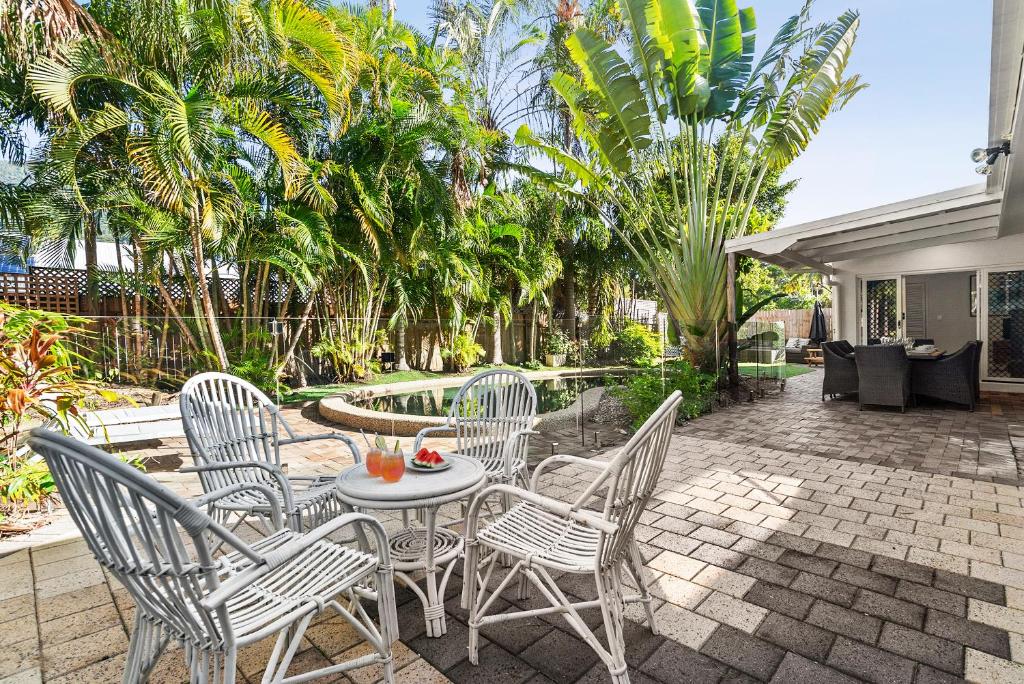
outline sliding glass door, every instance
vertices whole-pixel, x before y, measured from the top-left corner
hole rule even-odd
[[[901,337],[903,304],[902,289],[902,277],[888,277],[886,278],[868,278],[863,281],[862,300],[862,320],[863,342],[870,343],[885,337]]]
[[[998,381],[1024,380],[1024,270],[988,271],[985,275],[985,292],[981,293],[985,304],[986,326],[988,341],[986,377]]]

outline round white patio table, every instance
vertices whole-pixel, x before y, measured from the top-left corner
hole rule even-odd
[[[353,465],[339,473],[336,480],[338,498],[346,508],[365,510],[401,510],[407,527],[394,534],[388,534],[395,577],[414,592],[423,604],[427,636],[440,637],[446,633],[444,594],[447,583],[464,546],[464,539],[460,533],[435,524],[439,506],[469,498],[486,484],[486,471],[479,460],[442,452],[451,467],[440,472],[419,472],[408,466],[402,479],[394,483],[386,483],[382,478],[369,476],[364,464]],[[409,510],[422,510],[423,527],[409,525]],[[410,574],[420,570],[425,572],[425,593]],[[360,530],[359,543],[366,549],[369,543]],[[443,570],[439,583],[438,572]]]

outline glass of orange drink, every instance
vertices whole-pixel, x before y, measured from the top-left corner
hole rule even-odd
[[[382,469],[382,462],[383,454],[381,449],[375,446],[374,446],[367,452],[365,464],[367,471],[371,477],[377,477],[381,475]]]
[[[405,461],[404,454],[396,442],[394,449],[382,455],[382,463],[381,474],[385,482],[391,483],[399,481],[405,473]]]

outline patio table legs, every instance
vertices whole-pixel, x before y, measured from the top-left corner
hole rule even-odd
[[[436,523],[439,506],[430,506],[418,509],[419,515],[413,516],[403,513],[404,528],[389,536],[391,555],[395,578],[415,593],[423,608],[427,636],[434,638],[444,636],[447,632],[444,596],[447,584],[464,547],[464,540],[460,534]],[[419,571],[425,572],[424,587],[420,587],[413,575]],[[424,522],[422,527],[410,525],[410,519],[420,518]],[[368,549],[367,540],[360,532],[359,543],[363,549]]]

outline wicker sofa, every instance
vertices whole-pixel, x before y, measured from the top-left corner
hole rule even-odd
[[[753,363],[765,365],[770,365],[782,362],[785,357],[783,350],[776,346],[779,337],[774,331],[764,331],[753,335],[746,339],[739,341],[738,358],[741,363]]]
[[[808,348],[813,346],[808,338],[789,338],[786,342],[785,351],[786,363],[804,363],[806,358],[806,352]]]

